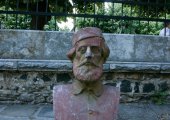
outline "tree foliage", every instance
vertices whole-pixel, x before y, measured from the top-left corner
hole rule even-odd
[[[139,12],[141,16],[146,17],[152,17],[156,18],[157,17],[161,17],[162,15],[169,14],[170,12],[170,0],[130,0],[133,5],[135,9],[135,11],[138,11]],[[127,3],[123,4],[126,5],[132,6],[130,5],[132,4]]]
[[[57,13],[73,13],[93,15],[93,14],[97,15],[116,16],[124,16],[150,18],[164,18],[166,12],[167,18],[170,17],[169,12],[170,11],[168,5],[170,4],[170,0],[148,0],[134,0],[125,0],[130,2],[125,2],[124,4],[116,3],[111,5],[106,9],[104,3],[90,0],[72,0],[72,3],[68,0],[49,0],[46,2],[48,0],[17,0],[19,1],[17,4],[16,0],[0,0],[0,9],[10,11],[16,10],[14,11],[29,11],[35,13],[31,15],[15,15],[11,14],[7,15],[3,14],[0,14],[0,19],[2,26],[1,27],[9,28],[28,29],[35,29],[44,30],[42,29],[49,30],[60,30],[60,29],[55,22],[65,21],[67,17],[52,16],[48,15],[48,16],[43,15],[37,16],[35,12],[47,13],[45,12],[52,13],[50,12]],[[150,22],[146,21],[130,20],[110,19],[99,17],[92,18],[84,17],[74,17],[75,24],[75,28],[79,28],[87,26],[95,26],[101,28],[103,32],[116,33],[121,33],[144,34],[158,34],[160,29],[164,26],[159,22]],[[138,7],[137,2],[141,3]],[[157,3],[157,6],[152,3]],[[133,2],[133,4],[128,4]],[[15,25],[18,23],[18,26]],[[166,5],[163,3],[167,3]],[[39,6],[37,9],[37,5]]]
[[[36,13],[37,12],[44,12],[51,13],[51,11],[54,12],[72,12],[71,3],[67,0],[60,0],[54,1],[56,0],[49,0],[47,3],[47,0],[21,0],[18,2],[15,0],[1,0],[0,3],[0,7],[5,7],[5,10],[9,11],[11,9],[17,11],[17,10],[22,11],[27,11]],[[31,16],[30,14],[31,20],[30,25],[31,29],[34,29],[43,30],[44,25],[48,23],[48,22],[51,18],[51,16],[50,15],[46,16],[44,15],[40,15],[32,14]]]
[[[110,33],[127,34],[148,34],[155,35],[159,34],[160,29],[164,28],[163,27],[163,24],[160,22],[150,22],[146,21],[130,20],[111,19],[100,18],[80,18],[76,19],[76,27],[79,28],[86,26],[95,26],[100,28],[104,31],[102,32]],[[109,10],[107,7],[107,11],[105,8],[101,9],[98,9],[97,13],[100,14],[111,16],[113,15],[118,16],[132,16],[133,13],[133,16],[138,16],[138,11],[135,11],[135,9],[132,10],[130,6],[124,6],[123,11],[123,15],[122,12],[122,4],[114,4],[114,8],[113,5],[113,4],[109,6]]]

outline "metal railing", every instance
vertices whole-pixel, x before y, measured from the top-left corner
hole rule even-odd
[[[170,19],[170,3],[166,0],[5,0],[0,2],[0,25],[1,29],[21,29],[44,30],[51,30],[60,31],[58,30],[74,31],[77,29],[82,27],[93,26],[101,28],[105,32],[109,33],[132,34],[159,34],[160,29],[164,28],[164,23]]]

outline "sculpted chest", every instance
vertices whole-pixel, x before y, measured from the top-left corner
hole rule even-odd
[[[59,86],[55,86],[54,88],[53,95],[54,107],[53,105],[55,116],[55,120],[116,120],[117,116],[117,112],[119,99],[119,91],[117,88],[109,86],[104,86],[104,91],[102,95],[98,97],[96,96],[92,93],[88,92],[84,92],[75,96],[72,92],[72,85],[61,85]]]

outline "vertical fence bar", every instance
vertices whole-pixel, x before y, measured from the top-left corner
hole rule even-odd
[[[132,27],[133,21],[130,21],[130,33],[132,33]],[[132,4],[130,4],[130,17],[132,17]]]
[[[36,13],[35,17],[36,15],[35,27],[36,25],[35,29],[37,30],[38,25],[37,27],[39,16],[38,15],[39,9],[39,5],[38,0],[37,0],[36,5]]]
[[[165,11],[165,21],[167,17],[166,16],[166,9],[167,11],[166,6],[166,0],[165,1],[164,5]]]
[[[29,0],[27,0],[26,5],[26,12],[29,12]],[[28,21],[28,15],[26,13],[26,24]]]
[[[95,16],[96,12],[95,14],[96,10],[96,6],[95,8],[96,1],[94,1],[93,5],[94,11],[93,13]],[[96,24],[96,18],[94,18],[93,25],[94,28],[96,26],[95,22]]]
[[[123,31],[124,25],[123,27],[124,23],[124,21],[125,20],[121,19],[121,34]],[[122,2],[121,12],[121,16],[123,19],[123,12],[124,6],[123,8],[123,4]],[[123,22],[122,23],[122,21],[123,21]]]
[[[18,19],[18,14],[16,12],[15,17],[16,15],[15,22],[15,29],[17,29]],[[16,3],[16,11],[20,10],[19,9],[19,0],[17,0]]]
[[[76,27],[76,17],[73,17],[73,27],[72,31],[75,31]],[[75,5],[76,6],[74,2],[73,3],[73,14],[76,14],[76,10],[75,7],[76,9]]]
[[[87,0],[84,0],[84,13],[85,14],[83,15],[86,15],[86,11],[88,6],[87,5]],[[84,23],[85,23],[85,16],[84,17],[83,22]],[[81,27],[84,27],[84,25],[83,23],[83,26]]]
[[[139,10],[138,9],[139,12],[138,17],[140,18],[141,13],[142,15],[141,9],[142,11],[142,5],[140,5],[141,1],[139,0],[138,0]],[[141,21],[139,19],[139,29],[141,26]],[[140,34],[140,33],[139,32],[139,34]]]
[[[164,29],[165,27],[164,32],[164,36],[166,36],[166,0],[164,2],[164,12],[165,10],[164,17],[165,21],[164,22]]]
[[[67,21],[67,17],[68,9],[68,2],[66,0],[64,6],[65,4],[65,9],[64,13],[65,11],[65,17],[64,15],[65,21]]]
[[[58,27],[57,23],[57,19],[56,14],[54,18],[55,18],[55,32],[57,29],[57,25]],[[55,6],[57,6],[58,1],[56,0],[55,2]]]
[[[26,10],[28,13],[29,9],[29,0],[27,0],[26,5]]]
[[[147,18],[149,18],[149,10],[150,4],[150,0],[148,0],[147,3]],[[149,21],[147,21],[147,33],[149,33]]]
[[[158,19],[158,7],[154,7],[156,8],[156,19]],[[156,28],[158,28],[158,21],[156,21]],[[158,1],[159,0],[156,0],[156,6],[159,4]]]
[[[112,11],[111,9],[112,16],[114,16],[114,11],[115,5],[114,1],[112,1],[112,6],[111,7]],[[114,23],[115,19],[114,21],[112,17],[112,29],[114,32]]]
[[[9,5],[9,1],[7,0],[5,2],[5,11],[9,12],[8,11],[9,6],[7,5]],[[8,21],[8,14],[6,13],[5,21]],[[6,27],[5,25],[4,27]]]
[[[48,13],[48,0],[46,0],[45,12]],[[45,23],[47,23],[47,18],[48,16],[46,14],[45,19]]]
[[[102,15],[105,15],[105,4],[103,2],[103,11]],[[104,26],[104,22],[105,22],[103,17],[103,21],[102,25],[103,23],[102,29],[105,29],[103,28]]]

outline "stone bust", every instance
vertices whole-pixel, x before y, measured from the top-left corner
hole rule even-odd
[[[73,36],[73,47],[67,54],[68,58],[72,61],[73,65],[73,73],[75,77],[73,81],[73,84],[69,85],[59,85],[54,87],[53,94],[53,105],[55,117],[55,120],[116,120],[117,116],[117,112],[119,100],[119,92],[118,88],[111,86],[107,86],[103,85],[101,79],[103,72],[103,65],[108,57],[110,52],[102,33],[100,29],[95,27],[87,27],[79,30]]]

